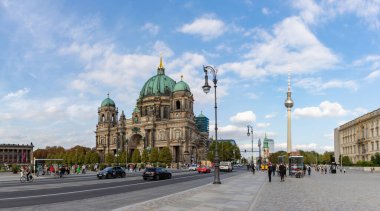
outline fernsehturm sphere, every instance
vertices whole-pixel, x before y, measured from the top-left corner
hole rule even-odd
[[[291,108],[293,107],[294,103],[291,97],[291,92],[290,77],[290,73],[288,73],[288,84],[287,97],[284,104],[287,109],[287,153],[289,153],[292,151],[291,134]]]

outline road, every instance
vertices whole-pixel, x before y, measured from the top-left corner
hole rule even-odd
[[[168,180],[148,181],[142,180],[141,173],[128,174],[126,178],[122,178],[102,180],[98,180],[94,174],[90,175],[68,177],[61,179],[56,178],[35,180],[33,183],[24,183],[22,184],[18,181],[0,181],[0,208],[11,208],[15,210],[35,210],[40,208],[46,210],[53,206],[55,210],[63,209],[78,210],[85,210],[92,206],[92,210],[104,209],[109,210],[132,204],[137,203],[201,186],[213,182],[213,173],[209,174],[199,174],[195,172],[173,172],[173,178]],[[243,170],[236,170],[235,172],[229,173],[221,173],[221,179],[238,175]],[[108,202],[113,200],[113,204]]]

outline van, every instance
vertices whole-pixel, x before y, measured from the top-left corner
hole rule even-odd
[[[220,164],[219,168],[221,172],[222,171],[232,172],[233,168],[232,163],[229,161],[221,161]]]

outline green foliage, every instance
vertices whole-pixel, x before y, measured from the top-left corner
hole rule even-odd
[[[136,149],[133,151],[132,158],[132,162],[135,163],[140,163],[141,162],[141,158],[140,153],[138,149]]]
[[[159,159],[158,159],[160,163],[165,163],[163,164],[169,165],[172,161],[172,156],[169,148],[168,147],[164,147],[160,150],[159,155]]]
[[[99,169],[102,170],[107,166],[103,163],[100,163],[99,165]]]
[[[362,166],[365,167],[372,166],[372,162],[370,161],[362,161],[360,160],[356,162],[357,167],[358,166]]]
[[[144,149],[142,153],[141,161],[142,163],[146,163],[149,162],[149,154],[147,150],[148,149]]]
[[[371,160],[374,165],[380,165],[380,153],[376,152],[378,153],[375,153],[375,155],[371,156]]]
[[[233,145],[229,142],[220,142],[216,143],[215,141],[210,144],[209,151],[207,155],[207,159],[211,161],[214,161],[214,155],[216,145],[218,148],[218,154],[220,161],[234,161],[234,159],[237,160],[241,158],[240,150],[238,146],[235,146]]]
[[[342,161],[342,163],[339,157],[339,164],[341,162],[343,166],[352,166],[353,164],[349,158],[348,156],[343,156]]]
[[[115,157],[113,154],[109,153],[107,154],[106,155],[105,161],[108,165],[112,165],[110,164],[114,163]]]
[[[241,160],[242,165],[243,164],[247,164],[248,162],[248,161],[244,156]]]
[[[288,160],[288,157],[287,152],[283,151],[279,151],[277,152],[271,153],[269,157],[270,158],[268,158],[271,163],[279,163],[279,156],[285,156],[284,161],[286,164]]]
[[[13,174],[14,173],[16,173],[20,171],[21,169],[19,165],[13,164],[11,166]]]
[[[155,163],[158,162],[158,158],[159,154],[158,152],[158,148],[154,147],[153,147],[150,154],[150,161],[151,163]]]
[[[120,163],[125,164],[126,162],[126,156],[127,156],[125,151],[123,152],[121,152],[120,155],[120,161],[119,159]]]

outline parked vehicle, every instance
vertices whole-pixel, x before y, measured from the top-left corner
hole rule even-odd
[[[192,166],[189,166],[188,170],[191,171],[197,171],[197,169],[198,165],[194,164],[190,165]]]
[[[157,180],[164,179],[171,179],[172,175],[172,174],[165,169],[163,168],[156,167],[154,168],[146,168],[144,171],[142,176],[144,180],[151,179]]]
[[[198,173],[211,173],[211,169],[209,167],[202,165],[203,166],[199,166],[197,169]]]
[[[221,160],[220,165],[219,167],[220,171],[224,171],[231,172],[233,171],[233,167],[231,162],[229,161],[222,161]]]
[[[113,167],[108,167],[100,171],[99,171],[97,175],[98,179],[103,179],[107,178],[107,179],[111,178],[115,178],[119,177],[121,178],[125,178],[126,176],[125,170],[121,167],[120,166],[117,166]]]

